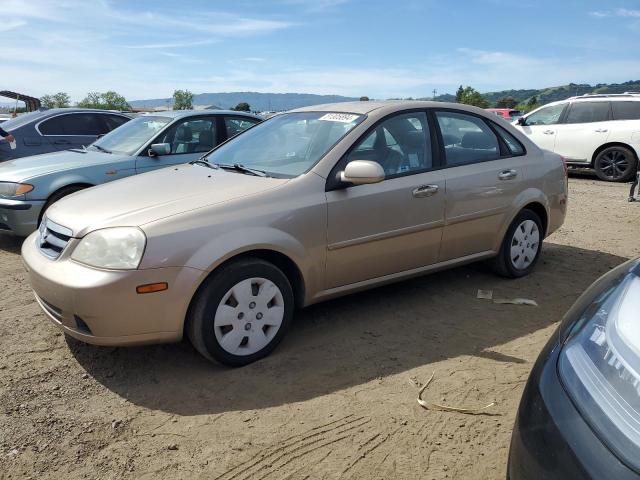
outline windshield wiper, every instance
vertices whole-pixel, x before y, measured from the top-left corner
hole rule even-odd
[[[94,144],[90,146],[92,146],[101,151],[105,153],[111,154],[112,152],[109,150],[104,148],[99,145]]]
[[[199,159],[189,162],[189,164],[194,165],[199,165],[207,167],[213,169],[218,169],[217,165],[212,164],[206,160],[202,159],[204,158],[199,158]]]
[[[239,172],[261,177],[266,177],[268,176],[266,172],[261,170],[250,168],[238,163],[233,164],[214,164],[223,169],[238,171]]]

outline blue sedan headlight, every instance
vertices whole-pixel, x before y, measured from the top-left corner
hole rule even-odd
[[[576,406],[604,442],[626,463],[640,471],[640,277],[632,271],[617,281],[595,299],[576,324],[577,330],[564,346],[559,359],[559,373],[563,384]]]

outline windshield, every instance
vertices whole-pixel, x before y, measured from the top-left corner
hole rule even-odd
[[[224,165],[239,164],[246,167],[263,171],[270,175],[280,177],[295,177],[307,171],[316,164],[329,149],[364,119],[364,116],[347,113],[313,112],[300,112],[279,115],[253,127],[220,147],[207,156],[208,162]]]
[[[92,145],[100,150],[122,154],[132,155],[156,135],[168,124],[173,120],[169,117],[151,116],[141,116],[130,121],[112,131],[96,141]]]
[[[2,128],[8,131],[21,127],[35,120],[45,117],[48,113],[45,111],[36,111],[32,112],[21,114],[2,123]]]

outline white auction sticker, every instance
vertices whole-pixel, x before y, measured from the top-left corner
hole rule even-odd
[[[346,123],[350,123],[354,121],[359,118],[359,115],[350,114],[342,113],[328,113],[319,118],[319,120],[326,121],[332,121]]]

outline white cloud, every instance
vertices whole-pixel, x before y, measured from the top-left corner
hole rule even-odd
[[[593,11],[589,12],[589,15],[597,18],[614,17],[636,18],[640,18],[640,10],[622,8],[618,8],[613,10],[599,11]]]

